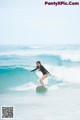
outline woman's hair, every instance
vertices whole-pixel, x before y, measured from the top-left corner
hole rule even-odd
[[[38,63],[41,65],[41,62],[39,61],[35,62]]]

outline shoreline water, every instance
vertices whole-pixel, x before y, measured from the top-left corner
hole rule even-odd
[[[37,94],[35,91],[29,94],[29,93],[27,94],[23,92],[24,93],[14,94],[8,94],[0,95],[0,106],[5,105],[14,106],[15,114],[15,118],[13,119],[18,120],[32,120],[30,119],[37,120],[53,120],[51,119],[60,120],[79,120],[80,118],[80,89],[70,89],[72,88],[67,89],[63,88],[63,89],[54,90],[49,92],[46,94]]]

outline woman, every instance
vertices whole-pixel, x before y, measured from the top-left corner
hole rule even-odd
[[[41,71],[43,75],[41,79],[40,80],[41,85],[44,87],[45,86],[43,80],[49,76],[49,72],[42,66],[40,61],[37,61],[36,64],[37,67],[33,70],[30,71],[32,72],[38,69],[39,70]]]

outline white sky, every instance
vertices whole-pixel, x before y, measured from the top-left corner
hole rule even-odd
[[[0,44],[80,44],[80,5],[78,6],[57,6],[59,7],[51,6],[45,6],[44,3],[46,1],[42,0],[0,0]]]

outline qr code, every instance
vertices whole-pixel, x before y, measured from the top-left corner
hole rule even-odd
[[[9,119],[13,118],[13,107],[1,107],[1,111],[2,115],[1,117],[2,119],[11,118]]]

